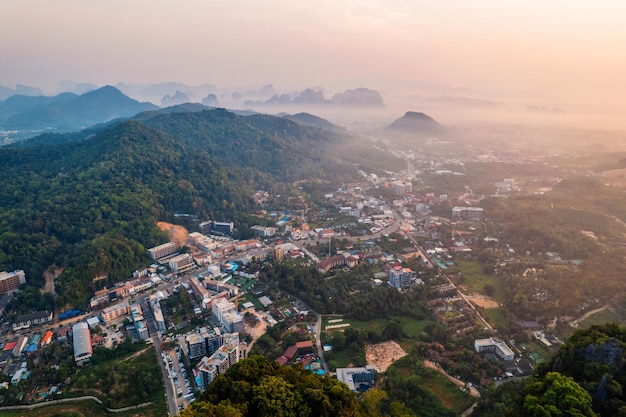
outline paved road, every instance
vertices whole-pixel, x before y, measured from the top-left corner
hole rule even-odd
[[[317,316],[317,321],[315,326],[315,330],[316,346],[318,353],[318,357],[320,358],[323,368],[325,372],[325,375],[329,375],[329,369],[325,360],[323,347],[321,343],[321,336],[322,318],[322,314],[315,313]]]
[[[142,308],[144,319],[151,337],[156,352],[157,360],[161,367],[166,396],[166,400],[168,407],[168,413],[170,416],[174,416],[178,415],[179,409],[178,411],[177,395],[167,369],[163,361],[161,345],[161,340],[157,325],[152,312],[148,304],[147,294],[142,294],[137,299]]]

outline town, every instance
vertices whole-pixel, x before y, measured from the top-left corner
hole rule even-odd
[[[463,178],[464,161],[444,158],[439,163],[414,157],[410,152],[393,151],[407,161],[407,170],[385,177],[361,171],[362,182],[343,184],[314,205],[304,205],[294,195],[289,210],[276,210],[269,206],[273,196],[261,189],[250,197],[259,209],[255,214],[263,222],[250,227],[258,237],[244,240],[233,239],[234,223],[213,221],[197,222],[197,231],[189,233],[183,226],[165,223],[160,226],[170,235],[170,241],[147,250],[151,265],[133,272],[131,279],[94,292],[87,310],[39,311],[15,317],[11,323],[4,323],[0,365],[10,380],[3,386],[28,384],[32,371],[31,358],[38,358],[53,340],[72,351],[78,376],[98,348],[113,349],[129,340],[154,345],[165,383],[169,412],[173,415],[190,404],[219,375],[235,363],[251,354],[266,354],[281,365],[298,363],[315,373],[328,374],[345,382],[354,392],[362,392],[375,384],[377,372],[384,372],[390,363],[408,353],[389,336],[374,358],[370,353],[378,346],[370,339],[364,361],[346,357],[346,339],[355,338],[350,315],[332,314],[333,297],[320,301],[315,294],[296,293],[298,287],[268,282],[268,270],[283,264],[314,269],[324,286],[358,271],[360,282],[348,290],[353,296],[375,287],[391,287],[400,294],[419,291],[434,319],[418,320],[420,330],[413,336],[425,342],[428,361],[469,396],[481,395],[473,387],[486,387],[507,378],[527,375],[561,343],[554,331],[558,321],[567,320],[576,327],[574,316],[541,323],[529,317],[518,317],[515,331],[502,320],[500,305],[492,298],[502,291],[495,282],[498,272],[520,262],[514,246],[491,234],[485,225],[492,213],[480,206],[485,196],[475,194],[469,186],[459,189],[457,198],[445,193],[413,193],[413,184],[420,184],[427,173],[433,181]],[[426,333],[439,329],[456,338],[471,337],[474,352],[486,361],[479,369],[462,368],[452,353]],[[28,403],[63,397],[65,392],[78,389],[70,376],[54,385],[38,386],[18,401]],[[0,274],[1,313],[26,279],[23,270]],[[470,284],[473,265],[482,264],[487,253],[499,256],[489,277],[478,280],[483,285]],[[492,195],[503,200],[522,191],[515,179],[505,178],[491,184]],[[584,313],[594,307],[604,309],[599,301],[591,301],[572,313]],[[562,263],[558,252],[544,251],[549,262]],[[547,289],[538,289],[538,298],[548,299]],[[93,282],[106,282],[107,277],[95,276]],[[523,275],[538,273],[528,267]],[[535,193],[542,193],[549,188],[541,186]],[[443,168],[456,165],[460,171]],[[474,155],[478,161],[486,156]]]

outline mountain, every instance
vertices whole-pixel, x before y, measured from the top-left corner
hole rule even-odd
[[[301,125],[314,127],[327,130],[333,131],[342,129],[340,127],[332,123],[327,120],[309,113],[303,112],[292,115],[280,115],[284,118],[292,121],[296,123]]]
[[[69,80],[59,82],[58,91],[63,92],[69,92],[77,94],[83,94],[98,88],[97,84],[87,83],[77,83],[73,81]]]
[[[176,90],[176,91],[171,97],[169,94],[164,96],[161,101],[161,105],[164,107],[181,104],[190,102],[189,96],[180,90]]]
[[[384,103],[382,97],[378,91],[365,88],[359,88],[351,90],[347,90],[342,93],[335,94],[331,100],[333,104],[346,107],[384,107]]]
[[[70,137],[66,143],[16,148],[0,148],[0,231],[0,270],[25,269],[29,285],[36,287],[42,284],[42,272],[54,263],[65,268],[56,281],[56,305],[84,307],[95,290],[127,278],[132,271],[147,263],[146,248],[162,243],[166,239],[155,225],[158,220],[175,221],[174,213],[187,213],[199,218],[234,221],[240,237],[252,237],[250,225],[259,219],[251,220],[246,213],[252,212],[251,194],[259,188],[280,194],[295,181],[312,178],[340,181],[354,179],[357,175],[352,166],[343,163],[333,150],[334,144],[341,141],[340,136],[303,126],[279,117],[263,115],[240,116],[222,109],[180,113],[157,113],[143,121],[131,120],[120,121],[72,141],[72,137],[85,132],[54,136],[61,142],[64,135]],[[49,297],[18,301],[21,310],[54,308]],[[94,283],[92,278],[106,273],[108,279]]]
[[[59,95],[52,99],[39,99],[39,105],[11,115],[0,122],[4,129],[50,129],[62,131],[68,131],[75,130],[122,117],[128,117],[141,112],[159,108],[151,103],[141,103],[124,95],[116,87],[107,86],[91,91],[79,96],[72,96],[67,93]]]
[[[27,112],[39,107],[47,106],[53,103],[74,99],[78,97],[76,94],[70,93],[62,93],[55,96],[36,96],[14,95],[1,102],[0,103],[0,122],[16,114]]]
[[[208,94],[205,98],[202,99],[202,104],[206,105],[207,106],[215,107],[219,105],[219,103],[218,99],[216,95],[211,93],[212,94]]]
[[[0,85],[0,100],[3,100],[14,95],[37,96],[43,95],[43,92],[39,88],[18,84],[14,89]]]
[[[351,90],[347,90],[342,93],[335,94],[331,100],[326,99],[322,91],[311,89],[306,89],[300,92],[289,94],[275,95],[264,101],[256,101],[248,100],[244,102],[244,106],[250,107],[274,105],[324,106],[333,105],[345,107],[384,107],[384,103],[379,91],[363,88]]]
[[[193,86],[178,82],[167,82],[152,84],[127,84],[119,82],[115,86],[125,94],[132,97],[150,101],[154,103],[159,103],[165,95],[174,95],[177,90],[181,91],[191,98],[196,97],[205,97],[210,93],[216,93],[217,89],[215,85],[207,84]]]
[[[441,134],[445,131],[438,122],[426,114],[420,112],[408,111],[401,117],[392,122],[387,128],[390,131],[405,134],[409,134],[421,136],[436,136]]]

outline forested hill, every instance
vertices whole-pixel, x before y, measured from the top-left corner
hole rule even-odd
[[[0,270],[24,269],[30,283],[42,286],[42,271],[54,264],[66,268],[57,280],[57,306],[71,305],[83,308],[95,290],[128,277],[133,270],[147,262],[146,248],[163,242],[165,238],[156,227],[157,220],[173,220],[173,213],[181,212],[198,215],[201,219],[232,220],[241,230],[249,230],[250,195],[260,187],[273,191],[293,180],[315,177],[326,178],[349,178],[353,169],[326,155],[327,145],[340,138],[327,138],[318,130],[305,128],[283,119],[266,116],[262,119],[252,120],[222,110],[158,115],[143,123],[136,121],[122,122],[81,141],[16,149],[0,149]],[[20,299],[20,309],[25,311],[31,308],[53,308],[50,295],[43,298]],[[108,273],[109,280],[93,283],[93,277]],[[321,163],[310,162],[312,157]]]

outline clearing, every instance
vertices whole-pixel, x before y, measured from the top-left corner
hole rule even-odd
[[[481,307],[486,309],[497,308],[500,306],[496,301],[489,297],[484,295],[473,293],[475,294],[467,295],[465,297],[478,307]]]
[[[157,222],[157,226],[163,231],[168,231],[168,236],[171,241],[175,243],[179,246],[183,246],[187,243],[188,237],[188,231],[184,227],[165,222]]]
[[[379,372],[385,372],[390,365],[397,360],[407,355],[400,345],[394,341],[388,341],[380,343],[365,346],[366,361],[368,365],[372,365],[378,368]]]
[[[54,281],[59,274],[63,272],[63,268],[55,266],[54,264],[49,267],[43,272],[43,276],[45,280],[45,285],[43,289],[40,289],[41,294],[47,293],[51,293],[54,298],[56,296],[55,289]]]

